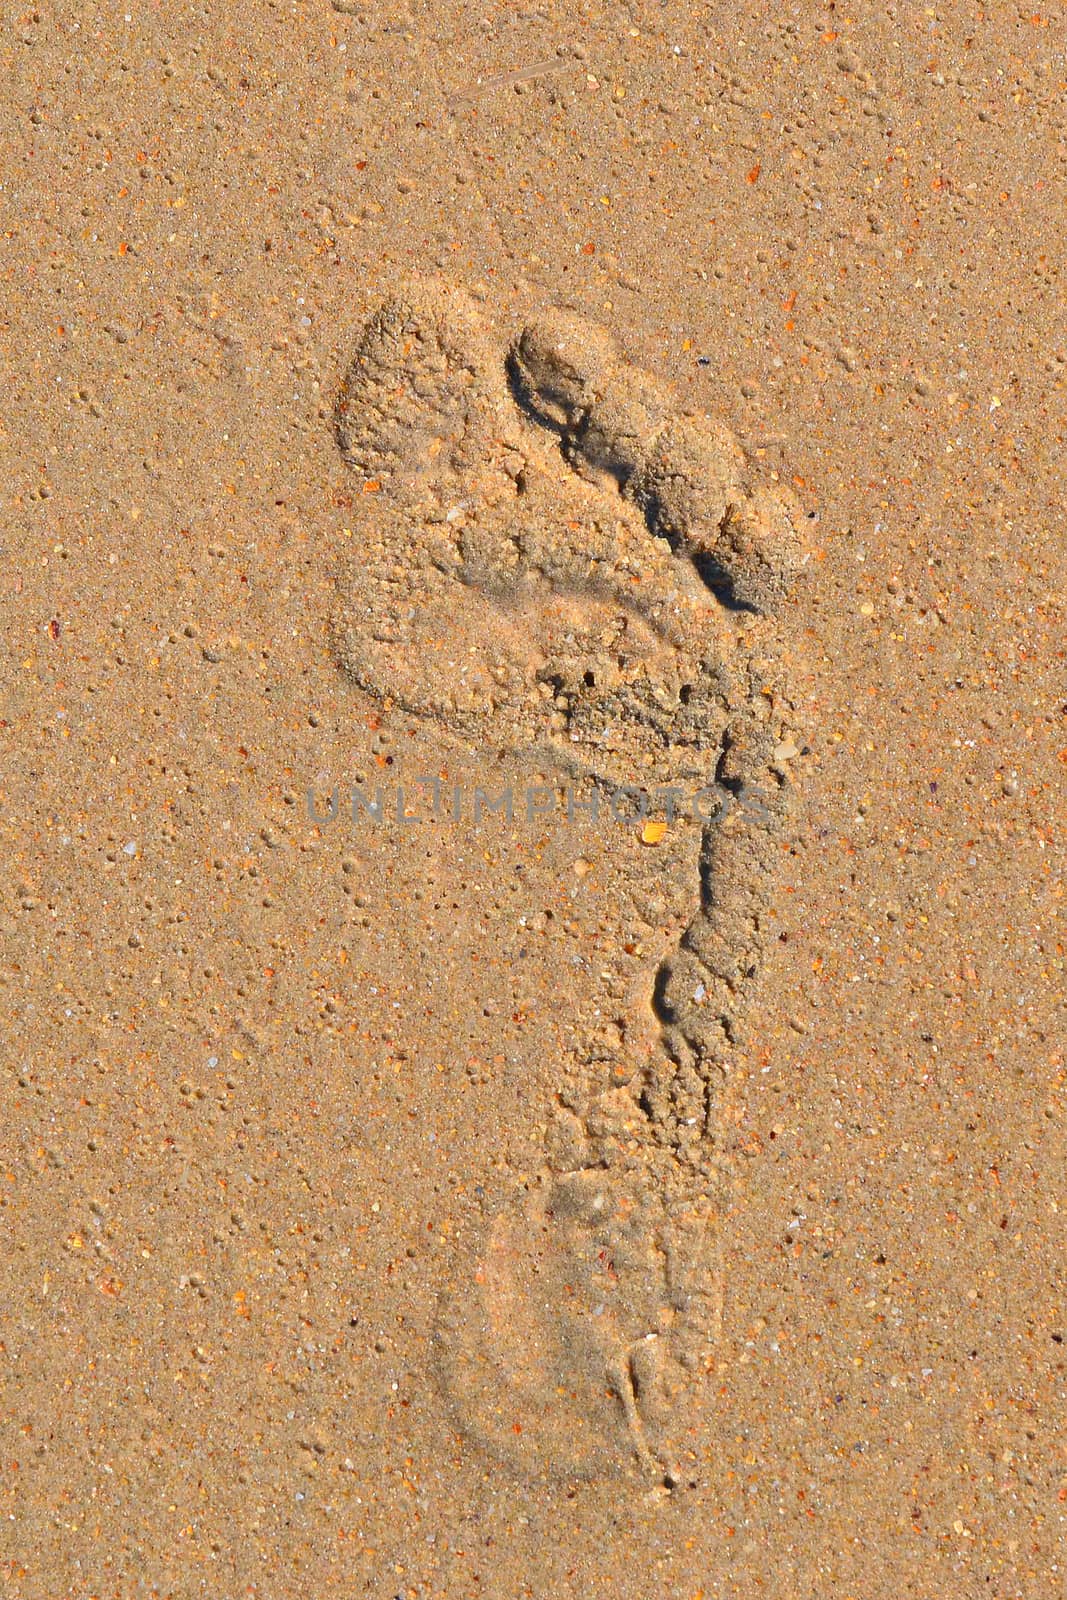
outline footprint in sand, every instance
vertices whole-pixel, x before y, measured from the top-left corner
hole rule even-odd
[[[721,1301],[718,1234],[725,1193],[720,1117],[733,1036],[759,956],[761,915],[788,789],[781,753],[789,732],[775,670],[774,604],[803,564],[799,510],[788,492],[756,484],[736,440],[720,422],[681,413],[667,388],[623,359],[607,332],[566,312],[551,312],[525,328],[506,353],[491,340],[472,301],[448,285],[420,283],[384,304],[367,325],[337,401],[336,440],[366,494],[336,631],[342,667],[361,688],[439,724],[473,749],[505,749],[585,791],[714,787],[725,803],[691,828],[689,898],[673,907],[675,935],[605,1047],[602,1037],[559,1064],[558,1093],[539,1170],[526,1175],[454,1276],[460,1287],[443,1302],[435,1335],[440,1374],[460,1427],[478,1445],[523,1471],[583,1476],[637,1467],[668,1486],[679,1480],[675,1449],[690,1397],[716,1355]],[[624,941],[629,864],[620,861],[617,909]]]

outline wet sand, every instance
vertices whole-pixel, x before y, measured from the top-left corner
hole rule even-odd
[[[5,54],[0,1289],[4,1591],[16,1596],[1034,1596],[1063,1585],[1064,630],[1061,20],[1052,11],[269,5],[235,21],[174,5],[71,18],[11,12]],[[748,873],[729,838],[690,814],[645,838],[647,824],[470,809],[476,788],[556,781],[559,747],[587,741],[611,781],[773,783],[773,821]],[[670,511],[678,417],[721,463],[732,504],[785,504],[804,556],[736,610],[695,580],[729,517],[699,521],[712,497],[707,460],[693,500]],[[373,447],[337,406],[381,306],[448,284],[478,325],[465,356],[415,370],[408,331],[386,363]],[[612,358],[563,376],[528,342],[524,390],[507,368],[548,309],[607,331]],[[486,677],[463,702],[427,669],[431,641]],[[405,586],[465,562],[458,587],[396,607]],[[427,773],[466,798],[459,822],[428,815]],[[724,933],[723,954],[699,929],[710,904],[759,938]],[[381,787],[386,814],[352,822],[349,797]],[[725,728],[763,730],[723,767]],[[503,527],[524,574],[518,598],[501,564]]]

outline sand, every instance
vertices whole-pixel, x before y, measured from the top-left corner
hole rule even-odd
[[[198,8],[10,12],[4,36],[3,569],[0,1232],[0,1570],[5,1595],[42,1596],[680,1597],[1027,1597],[1063,1593],[1067,1473],[1064,1415],[1064,830],[1063,21],[1053,10],[853,6],[401,7],[310,0],[226,16]]]

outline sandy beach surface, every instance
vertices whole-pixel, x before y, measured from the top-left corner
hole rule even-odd
[[[266,0],[237,7],[6,5],[2,38],[0,829],[0,1590],[13,1598],[624,1600],[1054,1600],[1067,1565],[1065,992],[1064,14],[1051,4],[484,4]]]

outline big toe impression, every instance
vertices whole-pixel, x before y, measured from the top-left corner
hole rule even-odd
[[[395,487],[432,487],[485,457],[485,442],[498,432],[507,399],[503,373],[471,299],[453,286],[430,282],[412,285],[384,302],[368,322],[342,384],[335,411],[335,432],[345,460],[366,479]]]

